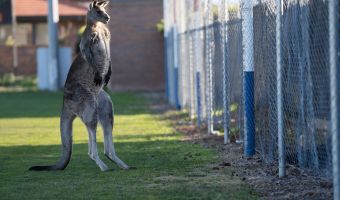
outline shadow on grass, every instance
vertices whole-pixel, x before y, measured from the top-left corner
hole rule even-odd
[[[36,117],[59,117],[61,109],[63,97],[62,99],[63,92],[54,92],[28,91],[26,92],[0,92],[0,118],[13,118]],[[150,112],[145,106],[145,99],[136,93],[124,92],[110,94],[114,105],[115,114],[120,115],[144,114]]]
[[[40,165],[53,164],[59,159],[60,145],[36,146],[20,146],[0,147],[0,196],[5,199],[71,199],[116,199],[195,199],[203,197],[199,199],[249,199],[250,190],[237,180],[230,180],[230,171],[226,169],[218,174],[207,165],[215,160],[213,151],[201,148],[197,145],[193,145],[176,140],[174,141],[128,142],[116,143],[117,155],[129,165],[137,168],[133,170],[120,170],[100,153],[100,157],[112,170],[102,173],[94,162],[87,157],[87,143],[75,144],[73,156],[68,167],[64,171],[34,172],[26,170],[33,165]],[[102,152],[103,144],[99,143],[99,151]]]
[[[195,161],[201,161],[206,160],[207,156],[212,154],[211,152],[185,143],[178,140],[164,141],[159,139],[158,141],[136,142],[127,142],[115,143],[117,155],[128,164],[139,169],[151,168],[154,169],[172,169],[174,170],[185,169],[187,165]],[[0,173],[4,173],[3,175],[14,171],[19,172],[27,171],[28,168],[33,165],[49,165],[55,163],[59,159],[61,152],[61,145],[48,145],[44,146],[16,146],[0,147]],[[88,148],[88,143],[73,144],[73,154],[69,165],[66,171],[91,171],[93,170],[99,172],[99,168],[89,158],[87,154]],[[103,143],[98,142],[98,151],[103,161],[110,165],[110,161],[103,155]],[[190,151],[194,156],[189,159],[186,156]],[[114,164],[112,167],[117,168]]]
[[[139,134],[135,134],[119,135],[115,135],[113,136],[116,141],[116,139],[119,140],[145,140],[143,141],[154,140],[160,138],[164,139],[165,138],[173,137],[177,137],[181,135],[182,134],[175,132],[171,132],[173,133],[161,134],[163,133],[157,134],[153,133],[151,134],[147,133]]]

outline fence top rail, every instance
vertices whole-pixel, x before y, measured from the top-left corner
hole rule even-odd
[[[231,26],[229,25],[234,25],[241,22],[241,19],[233,19],[223,23],[219,22],[215,22],[206,26],[204,26],[200,27],[187,30],[183,32],[180,32],[177,34],[182,35],[188,34],[192,33],[207,30],[205,29],[209,29],[217,27],[222,25],[226,25]]]

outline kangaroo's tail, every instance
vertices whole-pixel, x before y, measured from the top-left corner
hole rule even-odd
[[[60,159],[55,165],[45,166],[33,166],[29,168],[29,170],[36,171],[41,171],[60,170],[64,170],[67,166],[71,158],[72,152],[72,142],[73,144],[72,137],[72,123],[75,117],[75,115],[69,111],[65,109],[65,107],[64,106],[61,116],[60,127],[61,131],[62,151],[62,155]]]

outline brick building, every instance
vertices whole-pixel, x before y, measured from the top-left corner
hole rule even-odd
[[[18,61],[17,74],[24,75],[35,75],[37,68],[36,54],[39,47],[46,47],[48,44],[48,36],[47,15],[48,11],[47,4],[47,0],[16,0],[13,7],[17,24],[16,25],[15,37],[13,36],[11,20],[11,12],[7,12],[12,10],[11,0],[0,1],[0,17],[0,43],[0,60],[3,60],[0,64],[0,75],[6,73],[11,73],[13,70],[13,61],[12,46],[15,38],[16,43],[18,47]],[[73,48],[78,37],[79,28],[85,24],[85,17],[87,10],[87,5],[78,1],[68,0],[59,0],[59,40],[60,46],[69,46]]]
[[[113,72],[110,87],[113,90],[163,90],[165,86],[163,62],[163,35],[157,31],[156,25],[163,17],[163,11],[162,0],[111,0],[108,11],[111,17],[109,27],[112,35],[111,50],[113,65]],[[21,33],[18,51],[19,55],[18,74],[36,74],[36,47],[48,45],[46,17],[47,13],[47,0],[16,0],[17,18],[18,23],[25,31]],[[84,24],[86,10],[90,0],[59,0],[60,23],[59,30],[59,35],[61,46],[69,46],[74,47],[76,41],[78,28]],[[0,61],[0,74],[11,72],[12,66],[12,52],[11,47],[5,45],[6,41],[1,41],[1,29],[0,32]],[[10,25],[5,25],[0,23],[0,29]],[[8,27],[6,31],[10,34],[11,29]]]
[[[111,20],[109,24],[112,36],[111,46],[111,50],[113,65],[113,72],[111,80],[111,88],[115,90],[163,90],[165,87],[163,60],[163,35],[156,30],[156,25],[163,17],[163,7],[162,0],[111,0],[110,11]]]
[[[113,90],[141,90],[148,91],[165,89],[165,85],[163,57],[163,35],[156,30],[156,25],[163,17],[163,0],[110,0],[108,11],[111,17],[111,20],[108,25],[111,33],[111,53],[113,68],[110,87]],[[78,0],[76,1],[88,3],[91,0]]]

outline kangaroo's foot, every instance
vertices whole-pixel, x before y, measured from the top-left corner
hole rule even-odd
[[[109,169],[107,165],[99,158],[98,153],[97,155],[89,153],[90,160],[91,158],[97,165],[100,169],[100,170],[104,172],[104,171],[108,171]]]
[[[130,169],[130,167],[122,161],[119,157],[114,154],[110,153],[105,153],[105,155],[108,159],[117,164],[120,168],[125,169],[125,170]]]

